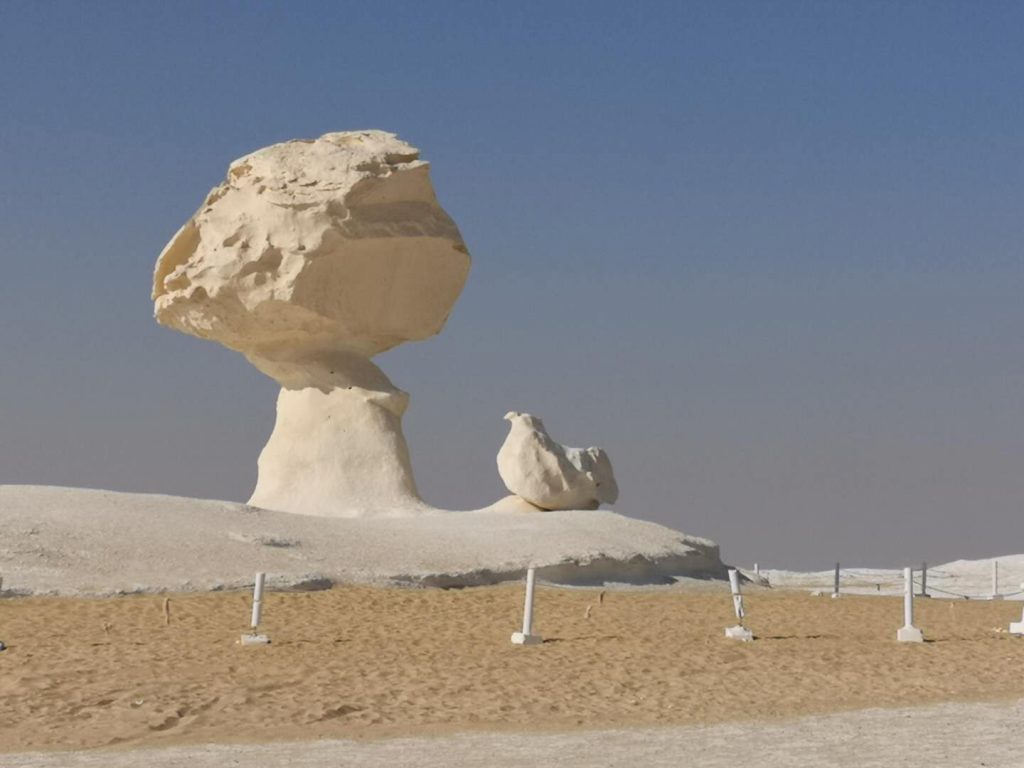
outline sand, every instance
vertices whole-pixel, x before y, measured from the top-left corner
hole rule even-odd
[[[242,648],[234,643],[248,620],[249,595],[242,593],[172,595],[169,626],[164,624],[163,597],[150,595],[103,599],[23,598],[0,600],[0,636],[10,647],[0,655],[0,752],[336,738],[369,739],[491,731],[557,731],[693,725],[795,717],[870,707],[898,707],[956,701],[1010,700],[1024,697],[1024,641],[1001,631],[1020,616],[1020,603],[918,600],[918,624],[932,642],[914,646],[893,642],[902,616],[900,600],[888,597],[814,598],[804,593],[756,590],[747,595],[748,622],[760,639],[751,644],[730,643],[721,634],[733,621],[729,596],[718,588],[695,591],[654,590],[599,591],[542,586],[538,592],[536,628],[549,642],[528,649],[508,644],[520,618],[521,587],[503,586],[448,591],[357,587],[267,595],[264,627],[274,641],[270,647]]]

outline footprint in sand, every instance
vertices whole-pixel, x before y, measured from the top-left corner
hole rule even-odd
[[[340,705],[338,706],[324,709],[320,715],[314,718],[316,722],[334,719],[348,715],[357,712],[362,711],[363,708],[349,705]]]
[[[178,725],[183,717],[187,715],[190,711],[188,707],[183,707],[174,711],[174,713],[165,717],[162,721],[148,726],[150,731],[160,732],[168,730]]]

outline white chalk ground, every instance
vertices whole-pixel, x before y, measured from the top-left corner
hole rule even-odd
[[[673,576],[724,576],[715,543],[608,511],[524,512],[507,503],[473,512],[432,511],[416,516],[360,519],[324,518],[277,512],[226,502],[59,487],[0,485],[0,570],[6,594],[95,595],[160,591],[203,591],[251,585],[255,571],[266,571],[269,587],[342,583],[397,583],[441,586],[487,584],[519,577],[527,566],[536,565],[540,577],[559,583],[596,584],[609,581],[639,584],[666,583]]]
[[[484,510],[369,519],[322,518],[275,512],[228,502],[61,487],[0,485],[0,575],[6,595],[103,595],[139,592],[231,589],[251,585],[255,571],[267,572],[269,587],[327,586],[333,583],[400,584],[439,586],[489,584],[520,577],[527,565],[536,565],[542,579],[564,584],[666,584],[678,577],[725,577],[715,543],[608,511],[522,512],[506,502]],[[928,567],[928,592],[933,597],[986,599],[992,592],[992,559],[954,562]],[[841,568],[841,593],[902,595],[902,569]],[[761,569],[770,586],[832,593],[833,571],[801,572]],[[999,592],[1006,599],[1024,600],[1024,555],[999,556]]]
[[[0,766],[8,768],[222,768],[239,765],[248,768],[455,768],[485,766],[489,768],[532,768],[554,764],[561,768],[733,768],[740,765],[761,768],[961,768],[972,766],[1007,768],[1024,766],[1024,702],[954,704],[893,710],[873,709],[771,723],[735,723],[707,726],[574,732],[565,734],[483,733],[444,737],[369,741],[325,741],[236,746],[228,745],[66,753],[0,754]]]

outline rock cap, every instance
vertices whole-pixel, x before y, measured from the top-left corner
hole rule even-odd
[[[259,358],[295,360],[328,352],[345,352],[370,357],[406,341],[426,339],[440,331],[463,287],[471,261],[457,226],[438,203],[429,176],[429,167],[417,149],[391,133],[375,130],[328,133],[315,140],[294,140],[261,149],[231,163],[225,180],[212,189],[197,212],[180,229],[157,258],[152,294],[159,323]]]

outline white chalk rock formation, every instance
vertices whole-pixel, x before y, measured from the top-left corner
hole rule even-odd
[[[535,566],[541,579],[561,584],[593,585],[611,583],[670,584],[678,577],[724,578],[726,571],[715,543],[607,510],[524,513],[525,501],[480,510],[404,517],[317,518],[256,508],[229,502],[72,488],[0,485],[0,572],[4,577],[2,597],[17,594],[107,595],[121,591],[202,591],[250,586],[255,571],[266,571],[273,587],[361,583],[456,587],[520,580],[526,567]]]
[[[536,507],[548,510],[595,509],[602,503],[613,504],[618,498],[618,489],[607,452],[599,448],[573,448],[560,445],[549,436],[541,420],[529,414],[510,411],[504,418],[510,422],[510,431],[497,456],[498,471],[508,490]]]
[[[165,247],[156,264],[153,291],[156,318],[161,324],[233,348],[281,385],[275,429],[260,458],[258,482],[250,503],[264,508],[324,516],[403,514],[427,509],[418,496],[400,423],[409,396],[394,386],[369,358],[406,341],[427,339],[441,330],[465,282],[471,260],[457,227],[437,202],[425,163],[418,150],[386,131],[329,133],[315,140],[291,141],[262,149],[231,163],[226,177]]]

